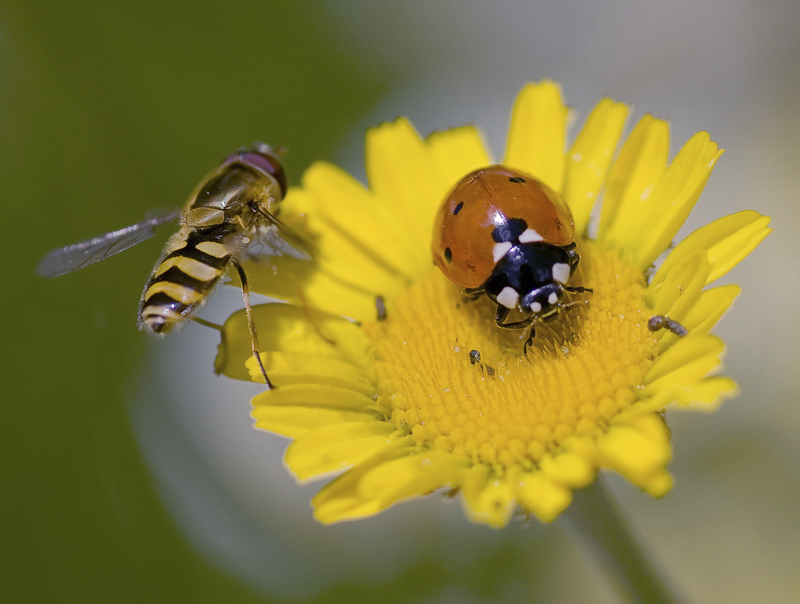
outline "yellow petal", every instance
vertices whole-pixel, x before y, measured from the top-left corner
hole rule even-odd
[[[517,484],[517,495],[523,508],[532,513],[541,521],[547,523],[552,522],[562,511],[568,507],[572,500],[572,490],[563,486],[541,472],[528,472],[521,475]]]
[[[664,421],[656,414],[646,413],[617,422],[611,425],[606,433],[598,442],[599,449],[604,465],[618,472],[648,492],[657,496],[663,495],[671,484],[664,469],[671,458],[669,431]]]
[[[693,411],[713,412],[719,408],[724,399],[735,397],[738,393],[738,386],[733,379],[717,376],[704,379],[694,384],[680,389],[672,393],[675,402]]]
[[[703,292],[693,307],[682,317],[681,321],[688,330],[693,333],[708,333],[717,323],[728,309],[739,294],[741,289],[738,285],[732,284],[709,289]]]
[[[652,296],[653,312],[657,314],[665,314],[676,320],[680,321],[685,313],[697,300],[706,284],[709,268],[705,253],[698,252],[684,258],[683,262],[674,268],[663,282],[659,283],[657,287],[650,286],[647,293]]]
[[[487,466],[480,465],[471,467],[465,474],[465,478],[462,484],[462,493],[465,513],[472,521],[486,524],[494,528],[501,528],[507,524],[513,514],[516,504],[514,487],[504,478],[494,475]]]
[[[363,499],[347,493],[345,488],[341,487],[335,491],[342,492],[341,497],[324,500],[320,500],[316,497],[312,499],[314,519],[323,524],[329,524],[349,520],[355,520],[372,516],[384,511],[388,506],[382,504],[378,499]],[[341,484],[334,481],[320,491],[319,495],[326,495],[331,492],[332,488],[337,487]],[[349,477],[346,473],[342,478]]]
[[[709,271],[709,266],[705,254],[700,251],[695,254],[686,257],[682,263],[673,269],[667,279],[655,287],[649,287],[647,294],[653,298],[653,315],[664,315],[680,323],[691,332],[690,327],[685,323],[684,318],[696,305],[706,284]],[[673,345],[679,336],[666,329],[661,329],[658,333],[659,341],[657,351],[659,355]]]
[[[504,163],[507,166],[528,172],[555,190],[562,191],[565,166],[564,157],[567,115],[567,109],[563,102],[560,87],[553,82],[546,80],[540,83],[531,83],[525,86],[518,95],[513,109]]]
[[[648,398],[644,398],[636,402],[636,408],[640,411],[650,411],[662,413],[669,405],[671,409],[710,412],[716,411],[725,399],[738,395],[738,387],[735,381],[726,377],[715,376],[705,378],[691,383],[666,386],[656,391]]]
[[[707,254],[710,265],[709,284],[725,274],[753,250],[772,231],[768,226],[769,218],[751,210],[746,210],[719,219],[695,231],[685,238],[667,257],[653,279],[654,285],[664,280],[671,270],[687,256],[702,251]]]
[[[360,495],[365,498],[376,498],[388,506],[398,501],[419,495],[427,494],[441,487],[452,484],[453,480],[469,463],[466,459],[441,451],[424,450],[417,453],[392,459],[383,464],[364,473],[358,488]]]
[[[643,478],[639,486],[647,493],[653,497],[658,498],[665,496],[672,488],[674,480],[671,474],[665,469],[660,469]]]
[[[376,293],[391,292],[409,278],[391,264],[373,248],[379,247],[382,238],[380,234],[380,224],[372,216],[353,219],[355,228],[364,231],[360,238],[356,238],[336,225],[323,226],[324,216],[317,216],[314,212],[316,206],[308,191],[296,191],[295,196],[297,207],[308,207],[307,226],[310,232],[318,234],[315,240],[316,250],[313,258],[320,271],[352,287]],[[388,243],[389,249],[392,250],[392,244]],[[359,215],[367,213],[362,211]]]
[[[289,361],[292,354],[300,355],[303,361],[320,370],[336,367],[344,379],[368,384],[367,371],[370,365],[369,347],[361,330],[355,324],[342,318],[286,304],[258,304],[252,307],[254,321],[257,329],[258,341],[265,363],[273,360],[267,358],[270,352],[280,351],[275,358],[283,370],[289,370],[292,366]],[[250,380],[250,374],[246,367],[252,356],[251,341],[245,311],[241,310],[232,314],[226,321],[222,330],[221,341],[215,363],[215,371],[235,379]],[[280,355],[290,355],[283,359],[279,360]]]
[[[368,396],[373,396],[375,392],[375,380],[362,370],[348,362],[319,356],[271,351],[260,353],[261,361],[273,384],[280,387],[297,384],[306,384],[327,385],[354,390]],[[260,383],[265,383],[260,368],[252,353],[245,362],[245,367],[249,373],[249,380]]]
[[[480,132],[473,126],[464,126],[456,128],[432,133],[426,140],[428,147],[431,161],[440,182],[439,186],[442,191],[442,201],[446,193],[466,174],[476,169],[487,166],[491,161],[487,153],[486,147]],[[431,217],[435,214],[439,207],[437,204],[432,210]]]
[[[610,168],[603,197],[602,210],[598,231],[598,239],[608,242],[616,247],[623,248],[637,217],[648,211],[648,201],[656,184],[666,168],[669,150],[669,124],[647,113],[636,125],[621,149],[618,157]]]
[[[376,497],[366,497],[361,493],[360,484],[365,474],[373,470],[380,470],[384,464],[398,457],[407,455],[411,450],[408,445],[408,439],[397,439],[392,444],[369,459],[357,465],[325,486],[312,500],[315,519],[324,524],[367,517],[379,513],[391,505]]]
[[[502,528],[509,522],[516,507],[515,491],[504,479],[495,479],[489,483],[469,501],[466,507],[468,517],[474,522],[484,523],[493,528]]]
[[[648,212],[642,214],[636,225],[632,225],[631,236],[626,247],[633,255],[639,267],[644,270],[666,249],[692,209],[704,187],[716,162],[722,153],[706,132],[698,132],[684,146],[664,173],[652,193]]]
[[[298,480],[304,480],[319,475],[341,470],[365,460],[387,447],[394,440],[393,435],[395,428],[390,423],[371,420],[330,425],[298,436],[287,448],[285,462],[288,468],[294,473]]]
[[[673,386],[680,386],[698,381],[715,369],[720,365],[720,358],[724,350],[724,343],[717,336],[692,334],[679,339],[658,358],[644,379],[645,389],[645,394],[657,391],[662,388],[668,389]]]
[[[374,419],[376,413],[368,411],[358,411],[343,409],[334,409],[327,407],[280,406],[259,406],[253,410],[251,414],[259,428],[291,438],[296,438],[309,432],[331,425],[337,425],[354,422],[362,422]]]
[[[335,235],[352,243],[354,247],[371,260],[391,273],[411,277],[414,273],[415,246],[411,245],[411,234],[404,221],[398,221],[390,206],[369,192],[345,171],[324,162],[317,162],[307,169],[303,177],[303,188],[310,200],[297,199],[297,210],[304,209],[303,200],[309,204],[308,210],[304,211],[307,229],[312,233],[323,233],[317,237],[322,256],[336,258],[336,249],[326,238]],[[301,193],[293,189],[286,201],[294,201]],[[337,242],[336,246],[341,246],[343,242]]]
[[[595,476],[595,468],[590,461],[590,457],[586,454],[568,449],[563,451],[544,456],[540,463],[541,472],[546,477],[560,484],[575,488],[580,488],[589,484]]]
[[[259,409],[263,407],[283,406],[288,407],[302,407],[325,408],[349,411],[362,411],[375,408],[374,398],[351,389],[319,384],[303,384],[301,385],[290,385],[263,392],[255,396],[252,400],[253,408],[252,415],[256,422],[257,427],[269,430],[269,427],[259,425]]]
[[[586,231],[590,215],[614,154],[628,114],[628,108],[625,104],[606,98],[594,108],[568,154],[567,169],[563,192],[574,218],[576,231],[579,235]]]
[[[407,119],[399,117],[396,121],[368,130],[366,142],[366,168],[370,189],[392,209],[397,221],[405,221],[415,241],[422,242],[430,241],[432,226],[429,221],[419,220],[419,216],[436,211],[443,198],[442,184],[436,173],[425,143]]]

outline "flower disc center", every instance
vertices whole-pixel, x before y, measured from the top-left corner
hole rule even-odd
[[[583,242],[580,247],[581,264],[570,284],[594,288],[594,293],[574,294],[566,301],[578,301],[552,322],[536,326],[536,338],[525,357],[522,350],[529,331],[499,329],[494,322],[495,305],[485,297],[471,302],[434,267],[387,303],[388,320],[364,326],[375,348],[379,403],[392,423],[399,429],[410,434],[418,445],[463,455],[477,463],[530,467],[572,435],[590,437],[605,428],[610,418],[631,405],[655,354],[656,336],[646,328],[651,313],[641,298],[645,284],[640,272],[617,255],[593,242]]]

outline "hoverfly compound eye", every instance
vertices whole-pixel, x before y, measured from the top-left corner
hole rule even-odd
[[[266,151],[250,152],[241,155],[241,161],[261,171],[275,180],[279,186],[281,199],[286,195],[288,188],[287,178],[281,162],[277,156],[270,150]]]
[[[288,181],[281,160],[271,147],[265,143],[256,143],[251,149],[243,148],[227,156],[222,162],[219,169],[221,170],[232,164],[239,164],[265,175],[275,183],[276,193],[281,201],[288,191]]]

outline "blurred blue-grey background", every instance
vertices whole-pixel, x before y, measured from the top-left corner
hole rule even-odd
[[[7,0],[0,7],[0,160],[5,278],[2,319],[3,417],[0,439],[1,600],[5,602],[113,601],[272,602],[615,602],[610,585],[562,525],[513,524],[501,532],[467,523],[456,503],[429,498],[400,506],[374,519],[326,528],[313,523],[307,501],[318,485],[297,487],[280,464],[285,441],[251,430],[248,399],[259,389],[212,375],[216,336],[195,324],[160,342],[136,331],[135,312],[142,284],[163,243],[163,236],[86,270],[48,282],[33,275],[37,261],[46,250],[136,222],[151,208],[181,204],[202,175],[229,151],[259,138],[287,148],[286,165],[293,182],[314,159],[328,159],[362,175],[364,128],[404,114],[424,133],[472,121],[481,125],[499,157],[514,95],[527,80],[549,77],[562,83],[566,99],[583,116],[606,93],[672,121],[673,153],[694,132],[705,128],[726,150],[684,232],[730,212],[752,207],[773,217],[774,234],[725,280],[743,284],[744,293],[716,331],[729,343],[726,367],[741,382],[742,394],[713,415],[670,414],[675,444],[675,490],[658,502],[620,481],[613,483],[627,517],[675,581],[695,602],[791,602],[799,591],[800,529],[795,509],[800,495],[798,320],[800,97],[800,10],[793,0],[681,0],[677,2],[513,1],[297,2],[64,2]],[[202,314],[217,322],[242,302],[235,290],[220,290]]]

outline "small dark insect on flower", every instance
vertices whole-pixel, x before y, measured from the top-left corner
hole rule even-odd
[[[648,322],[648,328],[652,331],[657,331],[664,328],[678,336],[685,336],[688,334],[688,330],[678,322],[663,315],[654,315]]]
[[[376,309],[376,316],[378,321],[385,321],[387,318],[387,314],[384,297],[378,294],[375,301]]]

